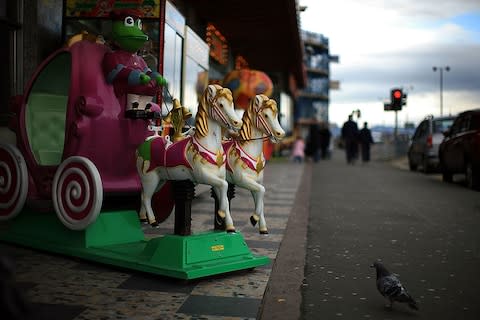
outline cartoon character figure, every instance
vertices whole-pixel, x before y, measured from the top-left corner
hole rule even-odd
[[[186,107],[182,107],[178,99],[173,99],[173,108],[170,112],[170,116],[172,124],[174,130],[173,141],[176,142],[182,140],[188,136],[193,132],[191,127],[187,132],[183,133],[182,130],[184,128],[185,122],[188,119],[193,115]]]
[[[146,118],[145,106],[150,103],[162,86],[167,84],[166,80],[157,72],[150,69],[142,57],[137,54],[138,50],[143,47],[149,37],[142,32],[142,24],[139,13],[135,10],[130,10],[114,11],[111,15],[113,23],[112,28],[112,32],[113,50],[105,54],[102,65],[105,76],[108,83],[113,85],[115,93],[120,102],[126,106],[125,116],[131,118]]]
[[[96,17],[108,17],[108,16],[112,10],[113,7],[115,2],[114,0],[99,0],[95,6],[90,13],[89,16]]]
[[[142,6],[144,17],[155,17],[155,13],[154,11],[156,4],[154,0],[144,0],[143,2],[143,6]]]

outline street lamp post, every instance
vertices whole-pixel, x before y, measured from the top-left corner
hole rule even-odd
[[[433,72],[435,72],[438,70],[439,70],[440,76],[440,116],[443,116],[443,70],[448,71],[446,72],[450,71],[450,67],[448,66],[444,67],[440,67],[432,66]]]

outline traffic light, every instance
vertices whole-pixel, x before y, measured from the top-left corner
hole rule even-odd
[[[405,106],[407,103],[407,94],[405,93],[403,93],[402,100],[402,106]]]
[[[391,110],[393,110],[398,111],[402,109],[402,104],[404,93],[403,95],[402,89],[395,88],[391,90]]]

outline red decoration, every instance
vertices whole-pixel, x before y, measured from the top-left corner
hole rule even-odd
[[[228,88],[232,91],[235,102],[235,106],[238,108],[247,109],[249,100],[258,94],[264,94],[270,97],[273,91],[273,84],[268,75],[261,71],[248,69],[232,70],[223,80],[223,86]]]

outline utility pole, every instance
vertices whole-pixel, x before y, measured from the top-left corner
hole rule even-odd
[[[437,67],[436,66],[432,67],[432,68],[435,73],[438,69],[439,70],[440,76],[440,116],[443,116],[443,70],[448,71],[446,72],[450,71],[450,67],[448,66],[444,67],[446,68],[441,67]]]

